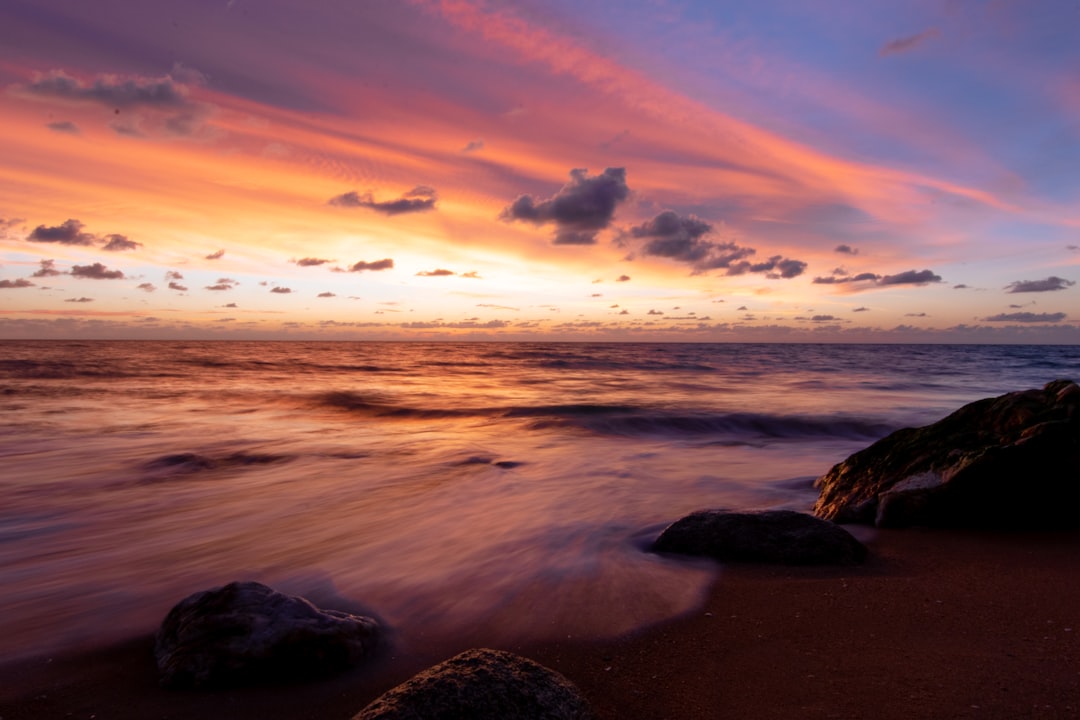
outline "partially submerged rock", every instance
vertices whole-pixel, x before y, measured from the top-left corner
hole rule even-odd
[[[846,530],[832,523],[803,513],[781,510],[758,512],[731,512],[720,510],[705,510],[696,512],[677,521],[663,531],[653,545],[653,551],[703,556],[726,562],[747,562],[800,565],[839,564],[846,565],[862,563],[866,556],[866,548]]]
[[[924,526],[969,526],[1006,528],[1080,525],[1080,387],[1070,380],[1057,380],[1040,389],[1015,392],[970,403],[938,422],[925,427],[901,429],[841,462],[814,483],[821,491],[814,514],[839,522],[875,524],[882,527]]]
[[[166,686],[202,688],[270,680],[310,678],[330,674],[354,665],[369,655],[377,643],[379,627],[374,619],[331,610],[320,610],[305,599],[283,594],[257,582],[234,582],[225,586],[193,594],[178,603],[166,616],[156,636],[155,652],[161,683]]]
[[[424,671],[379,697],[352,719],[359,720],[507,720],[585,720],[593,717],[592,710],[577,688],[560,674],[528,659],[507,652],[488,649],[472,649]]]

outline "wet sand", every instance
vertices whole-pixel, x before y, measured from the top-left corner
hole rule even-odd
[[[702,607],[682,617],[615,640],[585,641],[572,637],[557,642],[499,647],[528,656],[564,674],[584,692],[603,719],[720,718],[1080,718],[1080,532],[1015,534],[906,530],[877,532],[867,540],[873,556],[864,567],[842,569],[729,566],[724,569]],[[165,691],[157,686],[149,637],[77,656],[44,658],[0,666],[0,719],[55,718],[213,720],[228,718],[349,718],[377,695],[425,667],[468,647],[494,645],[479,626],[464,637],[406,658],[390,653],[371,665],[324,682],[202,693]]]

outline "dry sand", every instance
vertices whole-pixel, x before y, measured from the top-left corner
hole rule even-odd
[[[560,671],[578,685],[603,719],[720,718],[1080,718],[1080,532],[1007,534],[916,530],[878,532],[869,542],[873,557],[864,567],[839,569],[732,566],[724,569],[704,606],[688,615],[617,640],[597,642],[576,641],[505,647]],[[54,718],[214,720],[228,718],[310,718],[346,720],[376,696],[422,668],[468,647],[485,644],[483,627],[453,647],[431,648],[426,657],[386,657],[371,666],[320,683],[205,693],[170,692],[157,687],[148,637],[77,657],[41,659],[0,667],[0,720]]]

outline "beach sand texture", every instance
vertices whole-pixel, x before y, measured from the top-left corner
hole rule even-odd
[[[868,563],[858,568],[799,568],[739,565],[725,566],[703,606],[677,619],[614,640],[582,641],[571,637],[556,642],[505,647],[563,673],[584,692],[601,718],[1070,718],[1080,716],[1080,532],[1001,533],[910,529],[861,531],[872,553]],[[391,652],[375,663],[323,682],[200,693],[167,691],[158,687],[148,636],[82,656],[41,658],[5,666],[0,673],[0,716],[7,720],[38,718],[87,718],[201,720],[224,718],[349,718],[378,695],[418,671],[463,649],[491,644],[491,630],[482,626],[463,628],[458,638],[403,656]]]

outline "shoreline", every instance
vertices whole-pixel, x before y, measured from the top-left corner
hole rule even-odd
[[[491,646],[521,654],[562,673],[580,688],[602,718],[714,718],[720,715],[748,718],[796,717],[801,718],[1060,718],[1080,716],[1080,531],[1011,533],[910,529],[874,531],[866,542],[872,556],[861,568],[725,565],[702,606],[678,618],[610,640],[569,639],[521,644],[493,643],[494,629],[482,627],[409,656],[395,656],[393,647],[367,665],[324,681],[288,686],[262,686],[206,693],[159,689],[148,636],[88,652],[0,664],[0,716],[5,720],[55,717],[132,719],[213,720],[220,718],[350,718],[375,697],[424,668],[470,647]]]

